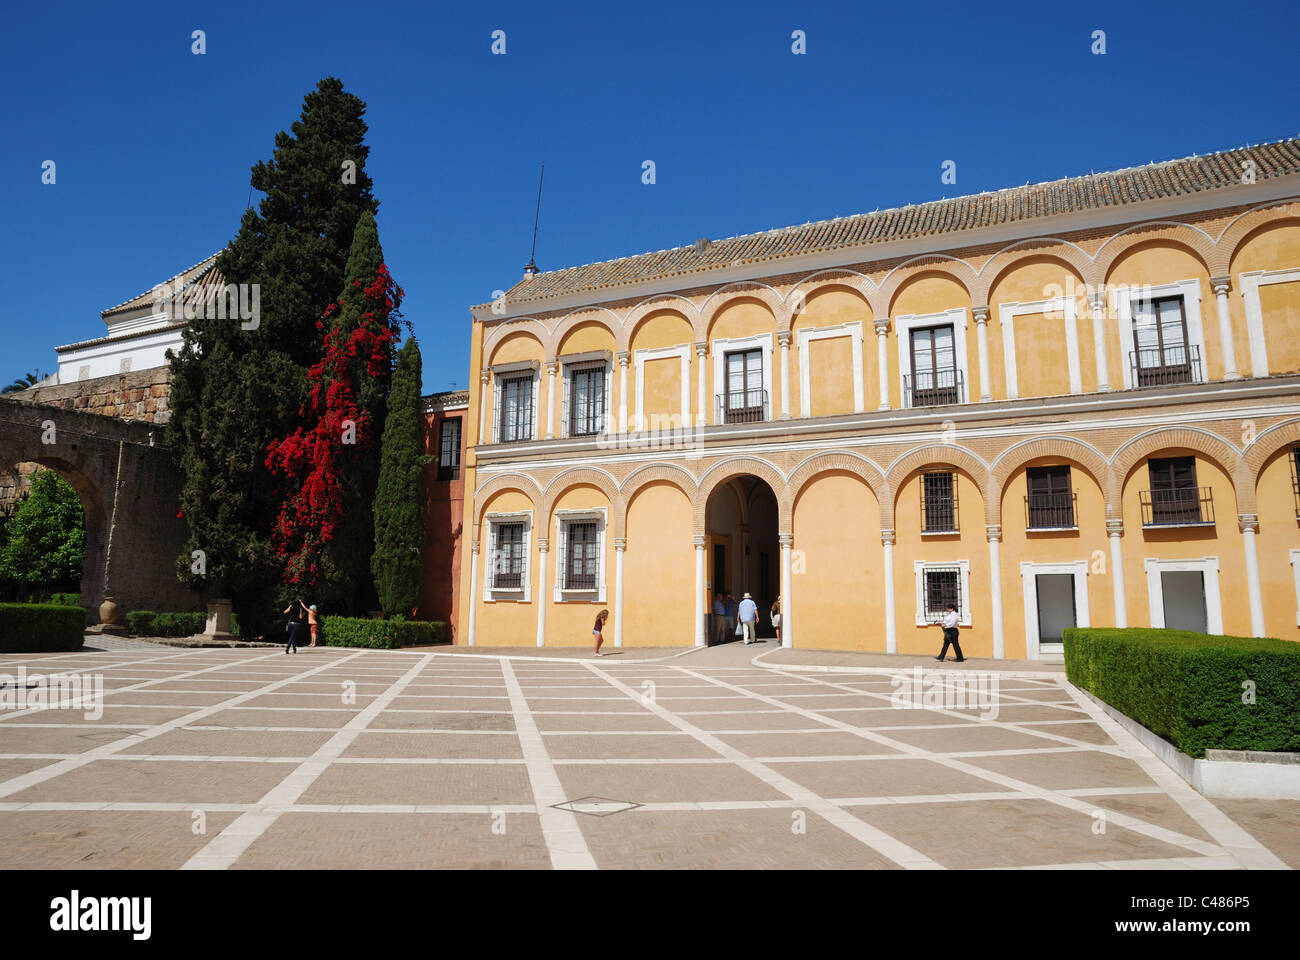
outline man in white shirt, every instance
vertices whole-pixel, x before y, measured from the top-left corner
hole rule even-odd
[[[744,643],[749,644],[756,641],[757,605],[747,591],[743,596],[738,608],[738,617],[743,629]]]
[[[950,602],[947,606],[947,611],[941,622],[943,630],[944,641],[940,654],[935,659],[944,662],[950,643],[956,655],[955,662],[963,662],[964,658],[958,640],[958,625],[959,617],[955,605]]]

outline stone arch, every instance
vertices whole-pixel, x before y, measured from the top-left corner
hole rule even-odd
[[[878,288],[868,275],[845,269],[827,269],[807,275],[795,283],[784,299],[781,312],[777,316],[779,332],[791,331],[794,321],[793,308],[800,300],[799,295],[802,291],[802,303],[806,301],[823,292],[836,289],[843,289],[854,293],[862,299],[875,319],[882,315],[876,302]]]
[[[707,504],[710,496],[719,486],[737,475],[751,474],[765,481],[772,489],[776,497],[778,506],[779,533],[790,534],[792,525],[792,513],[785,478],[775,466],[766,460],[741,456],[724,460],[709,468],[699,481],[699,489],[694,506],[694,535],[703,535],[705,530]]]
[[[535,318],[530,317],[515,319],[501,324],[485,334],[482,350],[482,361],[485,369],[490,365],[493,354],[503,340],[516,333],[522,333],[532,336],[542,348],[543,357],[549,355],[550,333],[542,322]]]
[[[665,482],[676,486],[685,494],[692,505],[693,514],[698,490],[698,479],[684,468],[671,463],[659,463],[643,466],[633,471],[620,483],[619,488],[625,511],[635,496],[643,487],[656,482]]]
[[[1109,277],[1118,263],[1136,248],[1145,244],[1165,244],[1182,248],[1199,261],[1208,274],[1212,274],[1211,265],[1215,260],[1215,245],[1213,240],[1200,229],[1192,225],[1175,221],[1151,221],[1132,226],[1108,239],[1095,255],[1097,273],[1103,282]]]
[[[842,471],[851,473],[863,481],[877,498],[882,530],[888,528],[884,522],[887,503],[892,503],[892,497],[883,473],[875,463],[862,455],[848,451],[830,451],[811,455],[799,463],[791,473],[787,482],[792,515],[794,506],[807,485],[820,474],[830,471]]]
[[[1236,447],[1221,436],[1196,426],[1171,428],[1156,428],[1139,435],[1126,442],[1111,456],[1113,488],[1107,495],[1107,501],[1118,509],[1123,486],[1131,472],[1152,454],[1166,448],[1182,448],[1194,450],[1216,463],[1229,477],[1233,485],[1238,513],[1255,513],[1254,476]]]
[[[699,310],[693,301],[677,293],[650,297],[634,305],[625,315],[616,336],[619,351],[628,351],[636,329],[650,315],[662,312],[678,313],[691,329],[694,337],[699,325]]]
[[[948,444],[932,444],[913,449],[897,458],[888,468],[885,475],[885,484],[890,493],[887,512],[882,501],[882,530],[894,527],[894,513],[899,492],[910,474],[924,467],[939,464],[951,464],[965,471],[974,481],[983,501],[986,526],[1000,523],[1000,498],[989,495],[993,487],[988,463],[966,448]]]
[[[530,499],[536,511],[543,501],[543,491],[533,478],[523,474],[511,473],[496,476],[476,489],[474,495],[474,518],[473,543],[477,543],[487,504],[496,494],[512,490],[522,493]]]
[[[886,310],[878,316],[892,316],[897,296],[909,283],[923,279],[927,276],[939,276],[953,281],[959,285],[975,304],[974,293],[978,286],[978,275],[967,261],[947,255],[931,253],[912,258],[892,268],[880,284],[877,300]]]
[[[1243,460],[1252,478],[1252,489],[1256,489],[1262,469],[1275,455],[1289,446],[1300,444],[1300,418],[1295,418],[1271,426],[1256,436],[1244,453]]]
[[[1060,435],[1053,435],[1019,442],[1000,453],[991,466],[992,483],[1000,499],[1005,493],[1006,486],[1013,474],[1024,465],[1036,459],[1047,457],[1059,457],[1069,459],[1084,467],[1101,489],[1106,505],[1107,517],[1111,516],[1112,507],[1110,493],[1112,487],[1110,463],[1103,454],[1090,444],[1076,438]]]
[[[724,286],[713,292],[700,307],[694,327],[696,343],[710,339],[710,332],[719,314],[735,303],[751,300],[756,301],[766,306],[779,330],[779,319],[783,311],[783,301],[779,294],[770,286],[754,281],[739,281]]]
[[[1300,220],[1300,201],[1282,201],[1260,206],[1241,214],[1222,231],[1218,240],[1211,272],[1211,276],[1225,276],[1229,274],[1232,263],[1243,245],[1261,228]]]
[[[586,307],[565,315],[549,334],[549,343],[544,343],[547,361],[554,361],[565,336],[575,328],[589,323],[604,327],[610,334],[616,346],[619,342],[622,325],[616,314],[604,307]]]
[[[613,537],[623,537],[625,515],[624,502],[614,477],[606,471],[590,467],[580,467],[564,471],[549,481],[543,491],[541,507],[542,522],[549,524],[556,500],[567,490],[579,485],[593,486],[601,490],[607,498],[610,513],[609,522]]]
[[[1002,279],[1027,262],[1035,259],[1052,261],[1075,273],[1084,284],[1100,283],[1100,279],[1094,276],[1096,265],[1085,253],[1072,243],[1054,238],[1037,238],[1019,242],[1001,250],[981,268],[978,284],[972,292],[973,304],[989,304],[992,291]],[[1057,244],[1049,249],[1028,249],[1024,246],[1031,243]]]

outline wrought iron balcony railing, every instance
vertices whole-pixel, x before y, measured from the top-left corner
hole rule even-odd
[[[1076,495],[1071,492],[1032,493],[1025,497],[1026,525],[1028,530],[1071,529],[1076,527],[1075,513]]]
[[[948,369],[911,374],[904,377],[904,402],[907,407],[921,407],[965,403],[964,382],[961,371],[954,369]]]
[[[762,422],[768,419],[768,395],[766,390],[741,390],[719,394],[716,398],[716,422],[729,424],[736,423]]]
[[[1140,491],[1143,527],[1213,525],[1215,521],[1211,487],[1187,487]]]
[[[1143,348],[1130,352],[1130,367],[1134,386],[1145,387],[1204,382],[1199,345],[1178,345],[1159,348]]]

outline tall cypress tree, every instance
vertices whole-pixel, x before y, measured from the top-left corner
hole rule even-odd
[[[204,314],[190,321],[181,350],[174,358],[168,443],[183,478],[181,507],[190,535],[176,566],[182,581],[208,595],[231,595],[242,620],[256,629],[268,627],[282,566],[269,541],[281,497],[265,463],[267,444],[292,432],[303,416],[307,369],[321,358],[322,342],[317,323],[342,286],[353,234],[360,215],[377,211],[365,165],[368,155],[364,101],[344,90],[341,80],[326,77],[305,99],[300,119],[276,136],[273,157],[252,167],[251,186],[265,194],[256,210],[245,211],[237,235],[218,257],[216,265],[228,284],[258,286],[260,313],[256,324]],[[203,550],[206,571],[193,573],[192,551]]]
[[[399,352],[388,403],[387,417],[383,435],[380,471],[374,506],[375,545],[371,565],[380,604],[386,614],[412,616],[418,604],[422,569],[421,551],[424,529],[425,500],[422,479],[424,458],[422,450],[423,414],[421,405],[422,361],[418,344],[414,337],[409,337]]]

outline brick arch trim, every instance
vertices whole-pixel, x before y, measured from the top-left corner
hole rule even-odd
[[[1205,456],[1216,463],[1230,478],[1233,483],[1237,513],[1256,513],[1254,475],[1236,447],[1220,435],[1195,427],[1157,428],[1133,438],[1120,447],[1111,457],[1112,473],[1112,489],[1108,495],[1108,501],[1118,506],[1122,489],[1130,473],[1144,460],[1152,454],[1164,449],[1176,447],[1190,449]]]
[[[843,471],[855,475],[866,484],[876,498],[881,517],[881,526],[885,529],[884,518],[887,503],[893,503],[884,474],[874,462],[859,454],[847,451],[829,451],[812,455],[801,461],[791,473],[787,482],[790,493],[791,510],[807,486],[820,474],[831,471]]]
[[[1004,495],[1009,478],[1021,467],[1033,460],[1045,457],[1059,457],[1069,459],[1084,467],[1102,491],[1107,516],[1112,516],[1112,504],[1109,496],[1113,486],[1111,478],[1111,465],[1105,456],[1093,446],[1074,437],[1055,435],[1023,441],[1003,451],[994,461],[991,468],[992,482],[1000,500]],[[1118,509],[1117,502],[1114,506],[1117,515]]]
[[[1295,418],[1274,425],[1259,433],[1247,448],[1243,457],[1245,464],[1251,475],[1253,488],[1257,489],[1260,475],[1265,465],[1279,452],[1292,445],[1300,444],[1300,418]]]
[[[725,460],[711,467],[700,480],[698,493],[694,506],[694,533],[698,536],[704,534],[706,527],[706,514],[708,501],[714,490],[727,481],[739,475],[751,474],[765,481],[772,489],[777,499],[779,524],[778,533],[791,533],[791,510],[786,479],[771,462],[757,458],[740,456]]]
[[[543,501],[543,492],[534,479],[523,474],[510,473],[496,476],[475,490],[474,494],[475,520],[473,539],[477,543],[479,530],[483,521],[487,503],[498,493],[514,490],[523,493],[528,496],[536,510]]]
[[[542,521],[548,525],[557,500],[567,490],[578,485],[589,485],[600,489],[607,499],[610,512],[609,522],[615,538],[623,536],[625,514],[623,497],[613,476],[603,470],[587,467],[580,467],[564,471],[548,482],[543,492],[541,508]]]
[[[994,525],[1000,523],[1000,498],[989,495],[993,485],[988,464],[978,456],[966,448],[947,444],[933,444],[912,449],[895,460],[886,470],[885,483],[891,492],[887,514],[882,503],[882,528],[893,528],[897,496],[906,480],[911,473],[927,466],[941,464],[952,464],[962,469],[972,477],[983,500],[985,525]]]

